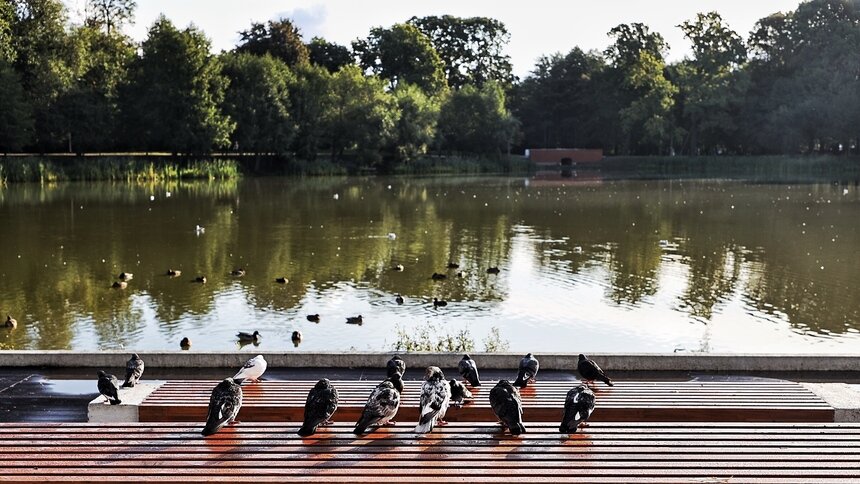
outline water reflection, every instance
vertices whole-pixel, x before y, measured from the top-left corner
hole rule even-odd
[[[477,351],[489,334],[514,351],[853,351],[860,327],[860,290],[852,281],[858,270],[860,199],[856,185],[818,184],[795,185],[708,181],[605,181],[571,178],[256,179],[210,183],[13,185],[0,190],[0,315],[11,314],[20,321],[17,330],[0,330],[0,345],[13,348],[74,349],[121,348],[176,349],[183,335],[192,338],[195,350],[236,348],[235,331],[262,332],[260,349],[294,351],[292,331],[303,331],[301,350],[389,349],[404,342],[404,334],[421,337],[424,346],[467,331]],[[122,270],[136,274],[126,290],[109,287]],[[364,325],[345,325],[346,316],[364,315]],[[446,308],[433,309],[434,296],[451,302]],[[237,266],[248,270],[243,278],[229,274]],[[307,314],[321,313],[320,323],[309,322]],[[180,277],[166,276],[167,268],[182,270]],[[449,276],[443,281],[432,280],[434,271]],[[490,266],[500,266],[501,274],[487,274]],[[206,276],[206,284],[193,283],[196,276]],[[403,294],[404,304],[396,304],[394,295]]]

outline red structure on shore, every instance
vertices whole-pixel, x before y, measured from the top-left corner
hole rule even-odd
[[[586,163],[594,163],[603,160],[603,153],[602,149],[586,149],[564,148],[557,149],[532,149],[526,150],[526,155],[528,159],[536,164],[545,166],[552,165],[571,166]]]

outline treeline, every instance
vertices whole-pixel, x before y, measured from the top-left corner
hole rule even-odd
[[[137,45],[122,30],[134,18],[135,0],[87,0],[82,23],[72,25],[61,0],[0,0],[0,152],[157,152],[203,154],[218,151],[264,154],[313,162],[321,156],[333,162],[354,162],[388,168],[411,162],[429,153],[495,157],[528,147],[602,147],[608,154],[667,155],[856,152],[860,130],[860,9],[856,0],[815,0],[800,4],[796,11],[762,18],[746,40],[728,27],[718,13],[701,14],[679,26],[693,46],[690,58],[668,65],[668,46],[662,36],[639,23],[619,25],[609,32],[611,43],[603,52],[574,50],[542,58],[524,80],[515,79],[505,48],[510,36],[502,22],[488,18],[414,17],[401,24],[371,29],[367,36],[345,47],[317,37],[307,40],[288,18],[251,24],[233,50],[214,55],[206,35],[195,27],[179,28],[162,15],[149,29],[146,39]]]

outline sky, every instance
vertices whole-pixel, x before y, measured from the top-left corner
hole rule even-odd
[[[285,16],[293,19],[300,28],[307,42],[315,35],[347,46],[355,38],[365,37],[371,27],[386,27],[414,16],[441,15],[447,14],[464,17],[485,16],[502,20],[512,36],[506,52],[511,56],[515,74],[522,77],[532,70],[539,56],[568,51],[574,47],[603,50],[609,42],[606,32],[620,23],[642,22],[663,35],[671,47],[669,60],[679,60],[689,54],[689,42],[684,39],[677,25],[701,12],[717,10],[732,28],[746,38],[757,20],[775,12],[795,10],[799,0],[541,0],[501,2],[497,0],[333,0],[327,1],[307,0],[137,0],[138,6],[135,24],[126,30],[137,41],[144,39],[148,28],[161,12],[176,24],[183,27],[193,23],[211,38],[214,52],[231,49],[238,41],[238,32],[247,29],[252,22],[263,22]],[[79,11],[84,0],[67,0],[70,9]]]

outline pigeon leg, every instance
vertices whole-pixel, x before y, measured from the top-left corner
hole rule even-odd
[[[323,426],[326,426],[334,424],[334,423],[331,419],[327,419],[329,420],[326,420],[319,425]]]
[[[442,426],[448,425],[448,422],[440,419],[440,420],[437,421],[437,425]]]
[[[396,425],[396,421],[390,420],[384,425],[391,426]]]

